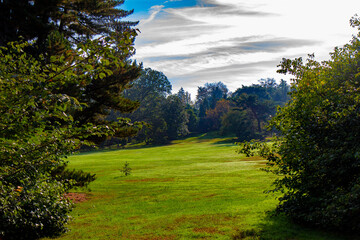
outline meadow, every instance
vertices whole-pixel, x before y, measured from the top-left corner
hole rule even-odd
[[[260,170],[267,162],[256,157],[248,158],[236,152],[237,146],[232,143],[231,138],[216,138],[206,135],[202,135],[172,142],[166,146],[144,147],[83,153],[69,157],[70,167],[96,173],[97,179],[89,185],[90,190],[76,190],[84,199],[77,203],[72,213],[73,218],[69,226],[70,231],[56,239],[60,240],[87,239],[145,239],[151,240],[190,239],[297,239],[347,239],[335,234],[313,230],[292,223],[284,217],[270,215],[277,203],[276,196],[272,194],[265,194],[264,191],[269,190],[275,176]],[[127,161],[132,173],[126,177],[121,170]]]

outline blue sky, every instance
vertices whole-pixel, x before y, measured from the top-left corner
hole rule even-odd
[[[168,77],[172,84],[174,93],[181,87],[190,92],[194,100],[196,95],[197,87],[203,85],[207,82],[216,82],[221,81],[227,85],[230,90],[234,91],[241,86],[256,83],[262,78],[289,79],[289,76],[276,74],[277,66],[283,58],[305,57],[313,52],[319,61],[329,59],[329,54],[335,46],[341,46],[349,42],[356,31],[349,26],[349,19],[360,10],[360,0],[352,0],[333,1],[323,0],[304,0],[300,1],[278,0],[150,0],[125,0],[124,9],[135,9],[134,13],[129,20],[140,20],[138,27],[141,32],[138,36],[135,43],[136,52],[135,59],[143,65],[162,72]]]
[[[130,17],[133,19],[140,19],[147,16],[152,6],[157,6],[162,5],[166,8],[181,8],[194,6],[197,4],[197,0],[125,0],[124,5],[123,5],[125,10],[130,10],[134,9],[134,14]]]

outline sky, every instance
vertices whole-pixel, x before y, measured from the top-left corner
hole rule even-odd
[[[219,82],[225,83],[231,92],[244,85],[256,84],[261,78],[274,78],[278,81],[282,79],[289,80],[291,76],[277,74],[278,65],[283,58],[292,58],[301,57],[306,58],[307,54],[315,54],[316,59],[320,61],[329,59],[329,53],[333,51],[335,46],[342,46],[350,41],[356,30],[350,27],[349,21],[351,17],[360,12],[360,0],[352,0],[333,1],[325,0],[303,0],[299,1],[283,0],[152,0],[126,0],[122,8],[127,10],[134,9],[134,13],[125,20],[140,21],[137,27],[141,32],[137,37],[135,43],[136,53],[134,57],[138,62],[142,62],[145,68],[149,67],[155,70],[163,72],[169,79],[173,87],[174,94],[182,87],[195,99],[198,86],[202,86],[206,83]]]

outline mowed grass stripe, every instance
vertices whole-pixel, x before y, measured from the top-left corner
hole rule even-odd
[[[233,239],[240,236],[246,230],[251,229],[248,239],[266,238],[267,233],[271,239],[286,239],[294,236],[298,239],[323,239],[337,239],[320,232],[300,229],[294,225],[284,225],[284,230],[269,227],[273,222],[267,218],[265,212],[275,208],[277,201],[274,197],[264,194],[275,177],[259,169],[264,166],[265,161],[257,158],[247,158],[235,152],[237,146],[230,143],[225,139],[218,138],[210,139],[200,136],[174,142],[167,146],[105,151],[75,155],[69,158],[71,168],[81,169],[96,174],[98,179],[89,185],[91,190],[87,201],[78,203],[72,214],[74,218],[69,227],[71,231],[56,239]],[[129,163],[132,171],[130,176],[125,176],[120,170],[125,162]]]

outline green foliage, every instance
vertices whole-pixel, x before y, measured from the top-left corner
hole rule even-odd
[[[359,144],[360,140],[360,75],[359,71],[360,61],[360,33],[349,43],[342,48],[335,48],[330,60],[320,63],[314,60],[314,56],[310,55],[304,64],[301,58],[293,60],[285,59],[281,63],[279,72],[290,73],[295,76],[290,102],[278,111],[270,126],[275,128],[281,133],[282,137],[275,146],[262,145],[260,154],[268,158],[270,164],[276,166],[271,171],[281,176],[275,183],[275,191],[283,192],[277,211],[282,212],[297,221],[335,230],[343,230],[360,231],[360,224],[360,148]],[[352,18],[352,25],[359,28],[359,18]]]
[[[182,103],[186,106],[190,106],[192,103],[191,99],[191,95],[190,93],[186,91],[181,87],[177,94],[176,95],[180,98]]]
[[[81,170],[72,169],[72,170],[65,168],[68,166],[64,165],[63,165],[58,167],[51,171],[51,176],[60,182],[65,183],[68,188],[79,187],[87,187],[89,183],[95,180],[96,178],[96,174],[93,174],[85,172]]]
[[[100,1],[85,0],[53,1],[40,1],[20,0],[20,1],[0,1],[0,13],[3,26],[0,30],[0,127],[0,197],[1,204],[0,215],[0,238],[10,239],[29,239],[59,234],[64,232],[71,206],[63,196],[64,192],[73,186],[85,186],[94,179],[94,175],[78,171],[63,169],[66,165],[65,157],[86,144],[97,143],[114,136],[119,137],[134,135],[141,127],[141,123],[131,123],[129,119],[122,118],[112,122],[104,120],[111,110],[130,112],[136,109],[137,103],[123,97],[122,93],[139,74],[141,67],[129,59],[134,53],[134,40],[137,34],[133,27],[136,23],[119,21],[123,17],[132,13],[118,8],[123,2],[122,0]],[[12,42],[20,39],[24,42]]]
[[[125,116],[137,121],[142,121],[147,123],[134,139],[140,142],[144,141],[147,143],[164,144],[169,142],[169,141],[188,134],[187,122],[189,117],[186,112],[185,107],[186,96],[190,96],[185,93],[182,98],[178,95],[170,95],[172,87],[171,84],[165,75],[161,72],[148,68],[146,68],[142,73],[141,77],[134,82],[131,89],[128,89],[124,92],[124,96],[132,100],[139,102],[139,108],[135,111],[129,114],[121,114],[114,112],[112,117],[119,115],[121,116]]]
[[[58,94],[65,94],[70,97],[75,98],[82,103],[81,109],[73,109],[72,116],[79,126],[90,123],[97,125],[110,125],[114,123],[105,121],[111,110],[126,112],[134,111],[138,107],[137,103],[123,97],[122,92],[129,87],[130,83],[140,76],[141,67],[129,58],[135,53],[134,41],[138,31],[133,28],[137,22],[124,22],[120,20],[133,12],[118,8],[123,4],[123,0],[99,0],[39,1],[21,0],[16,2],[10,1],[0,1],[0,13],[4,27],[0,29],[0,45],[5,47],[8,42],[20,39],[34,43],[23,49],[43,65],[52,63],[63,64],[68,67],[75,66],[81,66],[73,69],[76,80],[63,82],[56,78],[57,85],[52,92]],[[120,137],[124,135],[133,135],[139,130],[138,125],[131,130],[128,126],[125,133],[121,131],[116,134]],[[92,136],[90,140],[94,142],[99,143],[105,140],[105,136]],[[77,77],[83,73],[81,82]],[[78,54],[81,49],[83,55]],[[48,69],[53,72],[57,69]],[[118,128],[114,126],[114,130]]]
[[[114,56],[112,48],[102,48],[101,52],[97,51],[99,46],[98,40],[88,42],[72,52],[73,56],[77,58],[76,64],[65,57],[53,57],[50,63],[45,64],[43,55],[38,56],[39,61],[25,52],[24,48],[28,47],[30,43],[9,43],[7,47],[0,48],[0,116],[0,180],[1,184],[0,193],[1,208],[0,215],[0,235],[6,238],[20,239],[23,235],[26,239],[44,236],[55,235],[64,232],[71,205],[61,196],[72,183],[59,181],[50,175],[52,171],[66,164],[64,157],[77,149],[91,137],[111,136],[120,132],[128,132],[127,127],[132,127],[126,118],[108,125],[81,124],[74,120],[73,114],[82,110],[87,104],[58,90],[67,83],[86,84],[91,84],[86,78],[95,78],[107,69],[102,66],[86,67],[89,63],[107,57]]]
[[[20,240],[37,239],[41,237],[59,235],[67,230],[65,226],[69,219],[68,214],[72,207],[71,203],[63,197],[64,189],[63,184],[59,182],[55,182],[44,175],[42,179],[39,175],[36,180],[30,181],[22,181],[20,186],[11,185],[6,182],[0,182],[0,236],[8,240]]]
[[[246,91],[238,95],[241,89],[239,89],[232,99],[236,104],[239,110],[245,110],[250,118],[251,118],[256,125],[256,131],[260,137],[263,132],[263,126],[271,117],[275,112],[275,108],[274,103],[271,99],[267,99],[270,95],[267,88],[260,86],[255,86],[249,87],[244,89],[244,90],[253,88],[256,89],[255,93],[247,94]],[[260,89],[260,94],[258,93]]]
[[[166,103],[162,106],[163,116],[167,126],[167,135],[170,141],[171,140],[178,139],[179,137],[186,136],[189,132],[187,127],[188,117],[185,110],[185,106],[179,97],[175,95],[171,95],[166,98]]]
[[[136,22],[124,22],[119,20],[129,15],[133,12],[131,11],[126,11],[120,8],[124,1],[122,0],[76,0],[60,1],[56,0],[44,1],[19,0],[15,1],[6,1],[0,1],[0,13],[3,27],[0,28],[0,45],[6,45],[7,42],[18,41],[20,36],[26,41],[30,41],[36,39],[36,45],[43,49],[48,36],[53,32],[58,32],[71,42],[76,44],[90,39],[94,36],[105,36],[109,37],[120,38],[124,33],[134,31],[130,28],[136,24]],[[123,39],[123,41],[133,42],[133,38],[129,40]]]
[[[217,102],[215,107],[214,109],[210,109],[206,111],[206,115],[205,120],[206,124],[208,127],[207,131],[217,131],[220,129],[221,123],[223,116],[227,114],[230,110],[232,106],[232,102],[231,102],[228,100],[222,99]]]
[[[226,85],[221,82],[215,83],[207,83],[202,87],[198,87],[197,95],[196,97],[195,106],[198,110],[199,123],[198,126],[198,132],[207,132],[213,130],[214,120],[218,123],[220,119],[215,119],[212,117],[206,118],[207,113],[216,107],[217,102],[223,99],[227,99],[228,90]],[[218,128],[218,126],[215,127]],[[214,124],[217,125],[219,124]]]
[[[131,169],[129,165],[131,165],[126,161],[124,164],[123,169],[122,167],[121,172],[123,172],[125,176],[129,176],[131,173],[132,167]]]
[[[188,122],[187,125],[189,132],[197,132],[198,130],[199,119],[198,118],[196,114],[196,108],[195,110],[193,106],[188,105],[185,107],[188,118]]]
[[[254,139],[259,137],[256,134],[256,128],[253,123],[253,122],[249,117],[246,111],[243,111],[234,110],[230,111],[222,118],[221,125],[220,133],[223,135],[231,134],[235,134],[235,135],[239,141],[249,140]]]
[[[220,134],[235,134],[240,141],[254,139],[262,139],[270,134],[265,128],[267,123],[275,113],[275,106],[284,105],[287,100],[287,96],[289,91],[289,87],[285,81],[281,80],[280,84],[277,84],[274,79],[261,79],[259,84],[254,84],[250,86],[243,86],[235,91],[230,98],[232,108],[220,119],[221,123]]]

